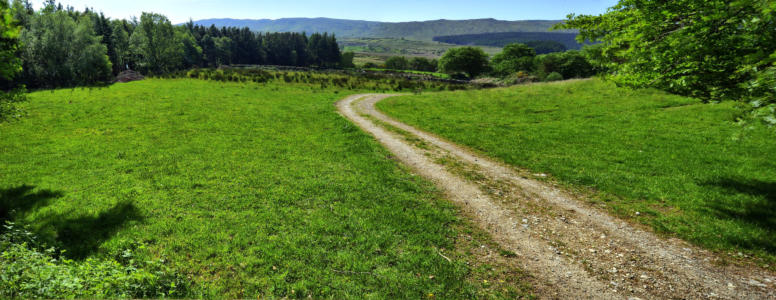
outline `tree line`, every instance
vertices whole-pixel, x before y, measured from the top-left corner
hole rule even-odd
[[[53,0],[47,0],[41,10],[35,12],[29,0],[13,0],[8,11],[21,28],[19,38],[21,44],[16,53],[23,63],[22,72],[14,81],[35,88],[47,88],[86,85],[111,81],[114,76],[124,70],[131,69],[148,74],[162,74],[197,67],[215,67],[232,64],[264,64],[289,66],[330,68],[341,66],[343,57],[335,36],[327,33],[255,33],[246,28],[225,27],[220,28],[195,25],[191,22],[181,26],[174,26],[165,15],[144,12],[140,17],[129,20],[113,20],[92,10],[79,11],[69,7],[64,7]],[[350,55],[344,57],[352,59]]]
[[[601,71],[592,62],[594,56],[600,52],[600,46],[590,44],[581,50],[573,50],[541,54],[534,45],[518,43],[505,45],[501,52],[491,57],[479,47],[462,47],[449,49],[439,60],[420,57],[409,58],[401,56],[391,56],[383,64],[367,63],[362,66],[367,69],[376,68],[403,71],[441,72],[446,73],[457,79],[472,79],[483,75],[502,79],[506,83],[518,83],[534,81],[550,81],[577,78],[585,78],[590,77]]]
[[[486,75],[515,82],[515,83],[531,81],[551,81],[575,78],[585,78],[595,75],[598,71],[591,61],[591,55],[596,52],[597,46],[589,46],[581,50],[574,50],[544,54],[538,54],[534,48],[520,43],[506,45],[501,52],[491,57],[478,47],[461,47],[448,50],[439,61],[438,70],[450,74],[457,78],[474,78],[482,75]]]

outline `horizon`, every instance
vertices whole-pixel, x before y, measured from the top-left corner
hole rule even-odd
[[[272,21],[292,19],[308,19],[312,20],[319,19],[340,20],[369,22],[392,23],[424,22],[441,21],[456,21],[479,20],[491,20],[511,22],[532,21],[563,21],[567,19],[519,19],[511,20],[492,18],[480,18],[458,19],[445,18],[439,19],[429,19],[406,21],[381,21],[362,19],[349,19],[326,17],[293,17],[271,18],[241,18],[219,17],[211,17],[213,18],[193,19],[194,22],[212,20],[226,20],[249,21],[260,21],[267,20]],[[189,22],[187,21],[178,24]]]
[[[214,19],[261,20],[293,19],[298,18],[316,19],[318,18],[393,23],[450,20],[492,19],[507,21],[564,20],[568,14],[601,14],[618,2],[614,0],[588,0],[582,1],[560,0],[551,0],[540,3],[529,1],[514,1],[500,0],[482,1],[475,6],[464,0],[433,0],[417,1],[401,0],[388,2],[374,1],[332,0],[322,7],[320,2],[309,0],[299,0],[292,4],[242,0],[217,1],[209,0],[170,0],[166,1],[138,0],[131,2],[108,2],[97,0],[58,1],[64,6],[70,6],[78,10],[89,8],[113,19],[129,19],[140,16],[141,12],[152,12],[166,15],[173,23],[180,24],[184,22]],[[40,9],[43,1],[33,3],[34,9]]]

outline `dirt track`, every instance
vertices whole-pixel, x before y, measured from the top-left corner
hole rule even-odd
[[[776,299],[776,275],[760,268],[746,266],[724,265],[713,254],[676,239],[662,239],[591,207],[573,196],[549,184],[533,179],[534,175],[509,167],[427,133],[396,121],[375,110],[374,104],[393,95],[352,95],[336,104],[340,113],[373,136],[400,160],[420,175],[432,181],[445,192],[446,196],[461,207],[477,224],[488,232],[502,247],[518,254],[515,260],[537,279],[533,283],[541,298],[577,299],[582,298],[593,299],[666,298],[689,299]],[[376,119],[399,129],[402,133],[382,127],[369,119]],[[417,147],[407,135],[420,140],[426,147]],[[440,162],[454,160],[454,164]],[[476,174],[479,176],[466,176],[462,174]]]

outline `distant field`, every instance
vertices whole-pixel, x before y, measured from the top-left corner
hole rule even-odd
[[[356,64],[362,64],[369,61],[377,63],[383,62],[390,56],[425,57],[430,58],[440,58],[447,50],[462,46],[428,41],[420,41],[392,38],[351,38],[349,39],[340,39],[339,42],[344,51],[351,51],[357,53]],[[481,48],[488,54],[493,55],[500,52],[502,48],[496,47],[482,46]]]
[[[461,45],[478,45],[496,47],[503,47],[509,44],[516,43],[525,43],[535,41],[553,41],[563,44],[567,49],[574,50],[581,49],[582,45],[576,41],[577,33],[555,32],[502,32],[500,33],[492,33],[470,34],[463,35],[441,36],[434,37],[433,41],[437,42]]]
[[[386,69],[370,68],[364,69],[368,71],[388,72],[405,73],[409,74],[426,75],[443,79],[450,79],[451,77],[449,74],[434,72],[417,71],[413,70],[396,70]]]
[[[400,120],[488,154],[510,164],[538,173],[545,173],[571,187],[583,187],[595,190],[593,200],[607,206],[616,214],[649,225],[659,232],[673,234],[712,249],[736,251],[757,255],[772,265],[776,258],[776,142],[774,129],[755,127],[746,130],[732,122],[741,112],[734,103],[703,104],[696,100],[652,90],[629,90],[598,80],[585,80],[546,84],[539,84],[492,90],[447,92],[390,98],[378,105],[380,109]]]
[[[322,88],[316,85],[290,84],[223,83],[189,79],[162,80],[154,79],[100,88],[33,92],[24,108],[29,114],[19,121],[0,123],[0,199],[11,206],[10,216],[15,221],[32,225],[35,232],[67,250],[67,255],[78,258],[120,254],[123,249],[135,249],[142,259],[165,257],[175,269],[191,277],[196,297],[254,298],[258,295],[273,297],[354,298],[438,298],[519,297],[529,294],[519,271],[508,270],[507,282],[517,282],[512,289],[494,281],[500,269],[480,263],[467,247],[479,248],[488,241],[480,237],[461,244],[461,236],[476,235],[457,215],[457,209],[439,197],[433,185],[406,173],[373,139],[336,113],[333,103],[345,96],[342,89]]]

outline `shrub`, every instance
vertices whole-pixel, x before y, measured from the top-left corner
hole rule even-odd
[[[556,81],[560,81],[564,79],[562,74],[561,74],[557,72],[551,72],[545,79],[545,81],[550,82]]]
[[[380,67],[375,63],[371,62],[364,63],[363,68],[369,69],[376,68]]]
[[[495,75],[503,78],[511,74],[519,71],[532,72],[535,68],[534,58],[536,54],[535,50],[523,44],[516,43],[507,45],[502,52],[493,57],[492,63]]]
[[[489,57],[481,48],[471,47],[462,47],[448,50],[440,60],[439,63],[439,68],[444,72],[449,74],[464,73],[470,78],[474,78],[488,71],[489,69]]]
[[[539,69],[539,74],[550,74],[554,72],[560,73],[565,79],[576,78],[586,78],[592,76],[596,73],[595,67],[591,64],[582,52],[573,50],[561,53],[554,53],[537,56],[537,61]]]
[[[438,61],[421,57],[414,57],[410,62],[410,69],[418,71],[433,72],[437,72],[438,68]]]
[[[437,80],[426,81],[387,74],[380,74],[342,71],[338,72],[319,72],[309,71],[305,72],[289,71],[270,71],[259,69],[197,69],[185,72],[169,73],[169,78],[190,78],[226,82],[224,81],[263,83],[276,81],[291,84],[309,84],[323,88],[335,87],[354,89],[385,90],[413,90],[417,88],[422,88],[428,90],[443,90],[452,86],[453,90],[470,88],[469,86],[459,83],[454,83]],[[464,74],[461,78],[467,78]]]
[[[54,248],[48,248],[38,242],[34,234],[12,223],[8,223],[1,229],[0,240],[0,298],[121,298],[178,297],[187,295],[187,286],[183,276],[177,275],[166,265],[164,260],[148,261],[135,261],[132,251],[127,250],[120,254],[120,260],[91,258],[84,261],[75,261],[64,258],[61,253]]]
[[[354,68],[355,66],[354,61],[355,53],[353,52],[343,52],[341,58],[340,67],[345,69]]]
[[[401,56],[395,56],[388,58],[386,62],[385,61],[385,66],[387,69],[398,70],[405,70],[409,68],[409,64],[410,64],[409,60],[405,57]]]
[[[0,90],[0,122],[8,119],[17,118],[20,114],[20,110],[16,104],[26,100],[25,90],[22,88],[17,89],[5,92]]]

